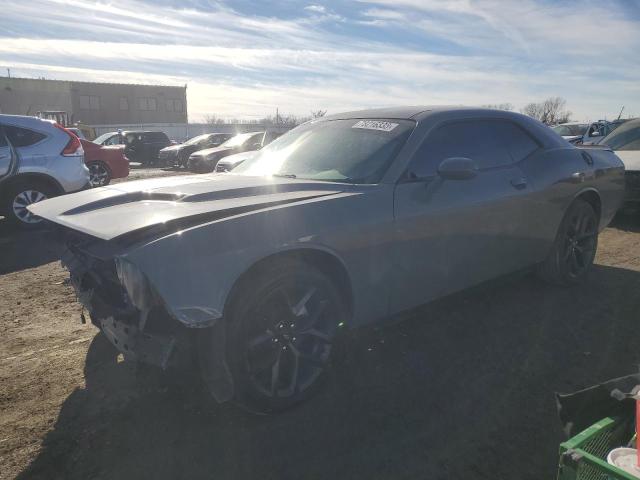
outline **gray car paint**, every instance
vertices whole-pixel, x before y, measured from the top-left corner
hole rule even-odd
[[[350,118],[414,119],[417,127],[378,185],[357,185],[265,177],[246,177],[232,174],[166,178],[121,184],[37,203],[30,210],[46,219],[99,238],[113,247],[110,254],[121,256],[139,267],[175,318],[190,327],[210,325],[224,315],[225,301],[238,278],[260,260],[286,251],[311,250],[332,256],[344,268],[352,290],[352,326],[362,325],[496,276],[542,261],[549,251],[564,213],[576,196],[591,191],[601,199],[601,229],[610,221],[623,198],[623,164],[608,150],[588,151],[594,165],[589,165],[581,152],[541,124],[519,114],[481,109],[408,107],[399,109],[380,109],[329,116],[317,121]],[[433,129],[447,120],[504,118],[520,125],[539,141],[542,148],[519,163],[493,172],[482,172],[473,180],[422,179],[406,182],[404,175],[417,148]],[[514,178],[526,180],[524,190],[516,190],[511,183]]]

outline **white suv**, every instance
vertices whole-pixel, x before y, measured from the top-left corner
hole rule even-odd
[[[8,115],[0,115],[0,214],[10,221],[22,227],[33,227],[38,225],[42,220],[29,212],[26,206],[53,196],[80,190],[87,187],[89,183],[89,172],[84,163],[84,154],[79,138],[55,122],[32,117]]]

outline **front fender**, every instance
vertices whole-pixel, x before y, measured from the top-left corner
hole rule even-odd
[[[391,263],[386,252],[393,233],[391,191],[384,188],[370,194],[348,194],[333,196],[329,199],[315,199],[240,215],[204,224],[160,238],[125,253],[125,257],[141,269],[172,315],[186,326],[194,328],[211,326],[223,316],[227,298],[237,280],[256,263],[270,256],[301,249],[322,251],[331,255],[342,264],[353,285],[354,317],[372,319],[388,312],[388,273]]]

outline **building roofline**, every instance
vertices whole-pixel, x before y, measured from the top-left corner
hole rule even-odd
[[[0,80],[27,80],[51,82],[74,84],[108,85],[117,86],[136,86],[151,87],[174,88],[186,89],[188,85],[173,85],[153,84],[131,83],[94,82],[90,81],[66,80],[56,79],[38,78],[7,76],[0,76]]]

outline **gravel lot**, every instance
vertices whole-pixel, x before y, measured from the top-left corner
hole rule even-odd
[[[527,275],[502,279],[425,306],[380,329],[363,330],[345,340],[345,353],[338,361],[322,395],[290,412],[279,416],[251,416],[231,405],[214,405],[192,378],[123,363],[93,326],[79,324],[80,310],[46,233],[11,232],[0,220],[0,441],[0,478],[272,478],[276,479],[381,478],[549,479],[555,476],[558,444],[562,439],[553,396],[554,391],[573,391],[607,379],[635,372],[640,361],[640,217],[623,216],[601,234],[596,266],[586,284],[573,288],[552,288]],[[173,172],[134,170],[133,179]]]

